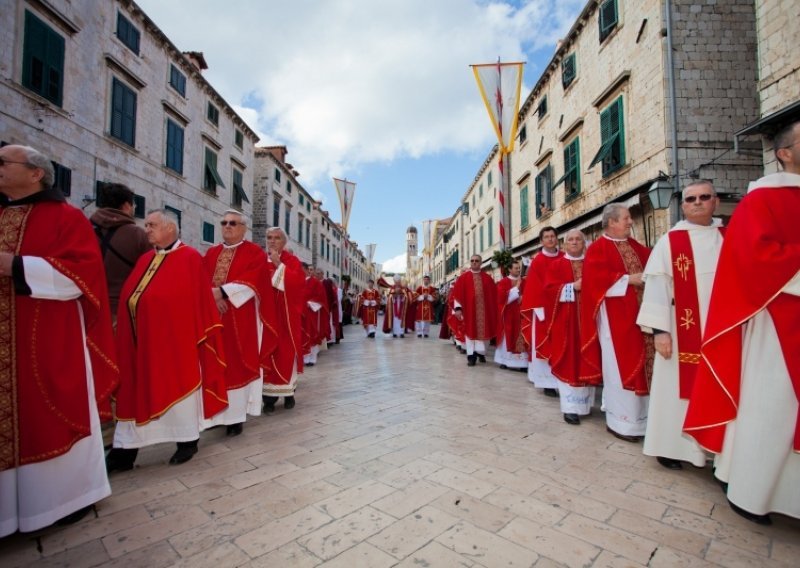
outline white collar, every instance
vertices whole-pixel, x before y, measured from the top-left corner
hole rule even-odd
[[[581,256],[577,257],[572,256],[565,252],[565,258],[568,260],[573,261],[578,260],[582,260],[584,259],[584,255],[582,254]]]
[[[616,242],[625,242],[629,239],[627,238],[617,238],[611,237],[608,235],[604,233],[602,236],[607,239]]]
[[[545,248],[541,248],[539,252],[545,256],[553,258],[559,256],[560,252],[560,251],[557,247],[555,251],[556,252],[548,252]]]
[[[779,172],[770,174],[750,183],[748,187],[748,192],[761,188],[768,188],[800,186],[800,175],[787,172]]]
[[[223,244],[222,242],[223,248],[229,249],[230,248],[235,248],[239,246],[246,241],[244,239],[233,245],[229,245],[223,242]]]

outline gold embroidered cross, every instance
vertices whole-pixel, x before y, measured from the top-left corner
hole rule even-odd
[[[685,254],[681,253],[677,258],[674,263],[676,269],[681,275],[684,280],[687,280],[687,273],[691,268],[692,260],[688,258]]]
[[[693,310],[688,308],[684,309],[684,316],[681,317],[681,326],[688,330],[689,330],[692,325],[696,325],[693,315]]]

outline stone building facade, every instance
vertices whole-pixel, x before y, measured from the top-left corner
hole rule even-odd
[[[102,182],[126,183],[137,194],[137,217],[142,220],[147,210],[164,207],[174,210],[181,220],[182,240],[202,250],[219,239],[218,220],[226,209],[235,208],[250,216],[252,196],[245,188],[253,187],[252,155],[257,136],[201,74],[206,65],[201,53],[182,53],[132,0],[97,2],[90,0],[16,0],[5,3],[0,19],[4,33],[0,35],[0,126],[2,142],[29,145],[46,152],[56,164],[57,185],[73,204],[90,214],[102,199]]]

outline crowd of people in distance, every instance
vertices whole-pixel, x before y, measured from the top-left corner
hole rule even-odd
[[[53,163],[37,149],[12,144],[0,148],[0,353],[0,449],[0,537],[78,521],[111,492],[108,474],[133,469],[141,447],[175,442],[169,463],[176,466],[194,458],[202,431],[223,426],[228,437],[241,435],[247,418],[294,407],[299,375],[343,339],[343,325],[350,321],[364,326],[364,349],[373,344],[379,324],[388,341],[414,336],[430,349],[443,346],[428,340],[432,323],[440,322],[439,338],[454,342],[470,368],[486,363],[491,344],[499,367],[526,373],[532,385],[559,402],[565,423],[576,426],[592,412],[599,389],[608,433],[628,443],[643,443],[643,452],[671,470],[710,464],[734,511],[755,523],[769,524],[771,512],[800,518],[800,236],[791,226],[800,216],[800,121],[785,126],[774,138],[775,155],[783,170],[752,183],[726,228],[713,216],[719,201],[712,181],[694,180],[681,190],[682,220],[649,249],[631,237],[633,222],[627,206],[611,202],[602,211],[602,235],[589,245],[581,230],[567,230],[560,248],[556,229],[546,226],[539,235],[542,248],[533,258],[515,261],[498,283],[484,270],[477,254],[452,285],[438,291],[427,276],[413,291],[402,279],[372,281],[358,294],[291,254],[284,231],[274,226],[266,231],[266,250],[246,239],[248,219],[238,210],[227,210],[220,220],[222,242],[202,254],[181,241],[179,220],[169,208],[148,211],[143,229],[134,222],[134,193],[121,183],[106,186],[104,204],[89,219],[54,188]]]

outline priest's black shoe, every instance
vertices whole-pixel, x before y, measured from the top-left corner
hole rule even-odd
[[[86,515],[94,510],[95,506],[96,505],[92,504],[78,510],[58,520],[55,524],[58,526],[65,526],[77,523],[79,521],[85,517]]]
[[[574,413],[564,413],[564,421],[569,424],[574,425],[579,425],[580,423],[580,419],[578,415]]]
[[[177,449],[169,461],[169,465],[178,465],[189,461],[198,451],[198,440],[187,442],[177,442]]]
[[[478,360],[482,363],[486,363],[486,358],[484,354],[477,354]]]
[[[557,389],[551,388],[545,388],[544,391],[544,395],[550,397],[559,397]]]
[[[368,338],[375,338],[375,334],[376,333],[372,332],[368,334]]]
[[[468,355],[467,358],[467,365],[470,366],[475,366],[476,364],[477,357],[473,354],[474,355]]]
[[[618,433],[607,426],[607,431],[611,434],[617,438],[630,443],[638,443],[644,436],[633,436],[625,435]]]
[[[286,409],[290,409],[294,408],[296,403],[295,400],[294,396],[288,396],[290,397],[285,397],[284,402],[284,408]]]
[[[128,471],[133,469],[135,460],[138,453],[138,449],[112,448],[105,459],[106,469],[108,473],[115,471]]]
[[[741,508],[736,505],[729,500],[728,502],[732,510],[744,518],[750,521],[760,525],[771,525],[772,521],[770,515],[768,514],[761,515],[752,513]]]
[[[226,436],[232,437],[240,435],[243,431],[243,423],[238,423],[234,424],[226,426]]]
[[[683,469],[682,463],[678,460],[673,459],[660,456],[658,456],[657,460],[659,464],[668,469],[675,470],[679,470]]]
[[[270,413],[275,411],[275,404],[279,398],[265,395],[262,395],[263,404],[263,408],[264,412]]]

